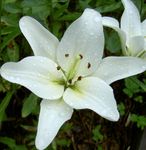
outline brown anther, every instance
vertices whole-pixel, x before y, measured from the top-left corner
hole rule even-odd
[[[83,57],[83,55],[79,54],[81,60]]]
[[[80,81],[82,78],[82,76],[79,76],[77,80]]]
[[[69,57],[69,54],[65,54],[65,57]]]
[[[62,68],[59,66],[57,66],[57,70],[60,70]]]
[[[91,66],[92,65],[88,62],[87,68],[89,69]]]
[[[72,81],[71,79],[67,81],[69,82],[67,83],[70,83],[71,85]]]

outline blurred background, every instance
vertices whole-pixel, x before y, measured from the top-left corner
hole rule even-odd
[[[113,87],[116,100],[118,104],[118,109],[121,116],[119,122],[111,122],[104,119],[99,116],[92,111],[88,110],[75,110],[71,120],[70,120],[63,125],[57,136],[52,143],[46,150],[146,150],[146,146],[143,145],[146,143],[145,126],[146,128],[146,71],[145,73],[116,82],[111,85]],[[18,23],[20,18],[25,15],[34,17],[36,19],[45,27],[60,39],[68,26],[81,15],[85,8],[93,8],[98,11],[104,16],[109,16],[114,17],[120,20],[124,8],[120,0],[0,0],[0,16],[1,20],[0,25],[0,66],[6,62],[11,61],[17,61],[27,56],[33,55],[32,51],[28,43],[20,31]],[[15,84],[10,83],[0,77],[0,150],[34,150],[36,149],[34,144],[36,132],[41,99],[37,97],[25,88]],[[116,32],[106,27],[104,31],[106,40],[105,47],[105,56],[112,55],[118,56],[122,55],[121,50],[121,46],[119,38]],[[146,5],[144,0],[133,0],[141,15],[141,20],[146,19]]]

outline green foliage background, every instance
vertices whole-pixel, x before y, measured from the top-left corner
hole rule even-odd
[[[90,110],[75,111],[75,112],[71,120],[64,125],[53,142],[47,149],[50,150],[120,150],[126,150],[128,147],[137,149],[139,141],[140,134],[146,125],[146,82],[146,73],[143,74],[125,79],[125,80],[118,81],[112,84],[120,113],[121,115],[120,120],[116,123],[105,120]],[[21,17],[26,15],[31,16],[38,20],[43,25],[60,39],[69,24],[79,17],[85,8],[93,8],[100,12],[104,16],[112,16],[120,20],[121,15],[123,11],[123,7],[120,0],[0,0],[0,15],[1,19],[0,26],[0,66],[4,63],[10,61],[17,61],[27,56],[33,55],[30,46],[20,31],[18,24]],[[0,77],[0,150],[35,150],[34,142],[38,118],[40,99],[23,87],[8,82]],[[108,28],[105,28],[105,37],[106,41],[105,46],[105,56],[111,55],[115,55],[117,56],[122,55],[120,41],[116,32]],[[133,0],[140,12],[143,21],[146,17],[146,5],[143,0]],[[132,139],[134,135],[136,139]]]

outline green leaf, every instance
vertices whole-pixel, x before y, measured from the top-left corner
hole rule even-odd
[[[15,140],[7,137],[0,137],[0,143],[2,143],[6,145],[10,148],[14,150],[15,146]]]
[[[9,93],[8,91],[5,97],[0,104],[0,121],[4,120],[3,119],[3,117],[5,113],[5,111],[9,103],[14,92],[13,91],[9,91]]]
[[[97,125],[95,128],[95,129],[92,130],[93,135],[92,139],[96,141],[102,141],[103,140],[103,136],[101,132],[100,133],[101,127],[101,125]]]
[[[125,107],[124,103],[120,102],[122,103],[118,104],[118,109],[120,113],[120,114],[122,117],[125,113]]]
[[[56,142],[56,144],[62,147],[69,147],[71,143],[71,140],[69,139],[57,139]]]
[[[121,2],[113,2],[109,4],[107,4],[100,6],[97,5],[96,10],[100,12],[101,13],[105,13],[112,12],[118,10],[121,6]]]
[[[8,3],[8,4],[4,6],[5,11],[10,12],[8,13],[18,14],[16,13],[21,13],[21,11],[22,11],[20,7],[17,7],[19,6],[15,3]]]
[[[16,145],[16,143],[14,139],[7,137],[0,137],[0,143],[2,143],[6,145],[12,150],[27,150],[26,146],[24,145]]]
[[[81,14],[79,13],[72,13],[74,14],[69,13],[69,14],[63,16],[57,19],[64,21],[72,21],[78,18]]]
[[[127,87],[123,89],[124,93],[128,95],[130,98],[136,93],[140,92],[141,90],[139,83],[138,85],[137,82],[135,82],[136,77],[135,79],[132,77],[130,77],[124,80],[125,82],[125,87]]]
[[[19,49],[17,44],[15,44],[17,43],[13,41],[12,40],[11,45],[10,44],[8,48],[7,46],[6,52],[7,50],[7,54],[9,58],[9,61],[15,61],[15,62],[19,60]]]
[[[142,96],[138,96],[134,98],[135,101],[141,103],[143,103],[143,97]]]
[[[4,26],[6,27],[2,28],[1,35],[5,35],[10,34],[14,29],[15,31],[16,27],[8,26]]]
[[[31,93],[28,98],[25,99],[24,102],[22,109],[22,117],[26,117],[33,112],[34,109],[36,108],[37,104],[38,97],[35,95]]]
[[[138,128],[141,128],[143,130],[146,126],[146,117],[141,115],[131,114],[130,119],[132,122],[136,122]]]
[[[106,34],[106,49],[110,51],[112,53],[119,53],[121,50],[121,43],[118,35],[115,31],[111,31],[111,32]]]
[[[1,22],[2,22],[7,25],[10,26],[12,26],[16,28],[17,26],[18,28],[18,23],[20,18],[15,14],[8,14],[1,17]]]
[[[11,33],[4,37],[1,45],[1,49],[5,48],[5,45],[6,47],[9,43],[11,41],[20,34],[20,31],[17,27],[16,29],[11,32]]]

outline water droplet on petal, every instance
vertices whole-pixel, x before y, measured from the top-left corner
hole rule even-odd
[[[91,36],[95,34],[93,33],[92,31],[90,34]]]
[[[146,70],[146,66],[141,66],[143,67],[141,68]]]
[[[71,110],[70,109],[68,106],[66,109],[67,112]]]
[[[85,25],[88,25],[88,22],[85,22]]]
[[[132,15],[134,13],[131,11],[129,11],[129,14]]]
[[[73,103],[71,101],[69,105],[72,107],[73,105]]]
[[[65,114],[67,113],[64,112],[60,113],[61,118],[62,117],[65,117],[67,115]]]
[[[8,77],[11,79],[9,80],[14,80],[16,79],[12,76]]]
[[[34,63],[31,65],[36,66],[36,64]]]
[[[14,80],[17,82],[21,81],[20,80],[20,78],[18,77]]]
[[[95,22],[99,22],[101,20],[99,18],[95,18],[94,20]]]

